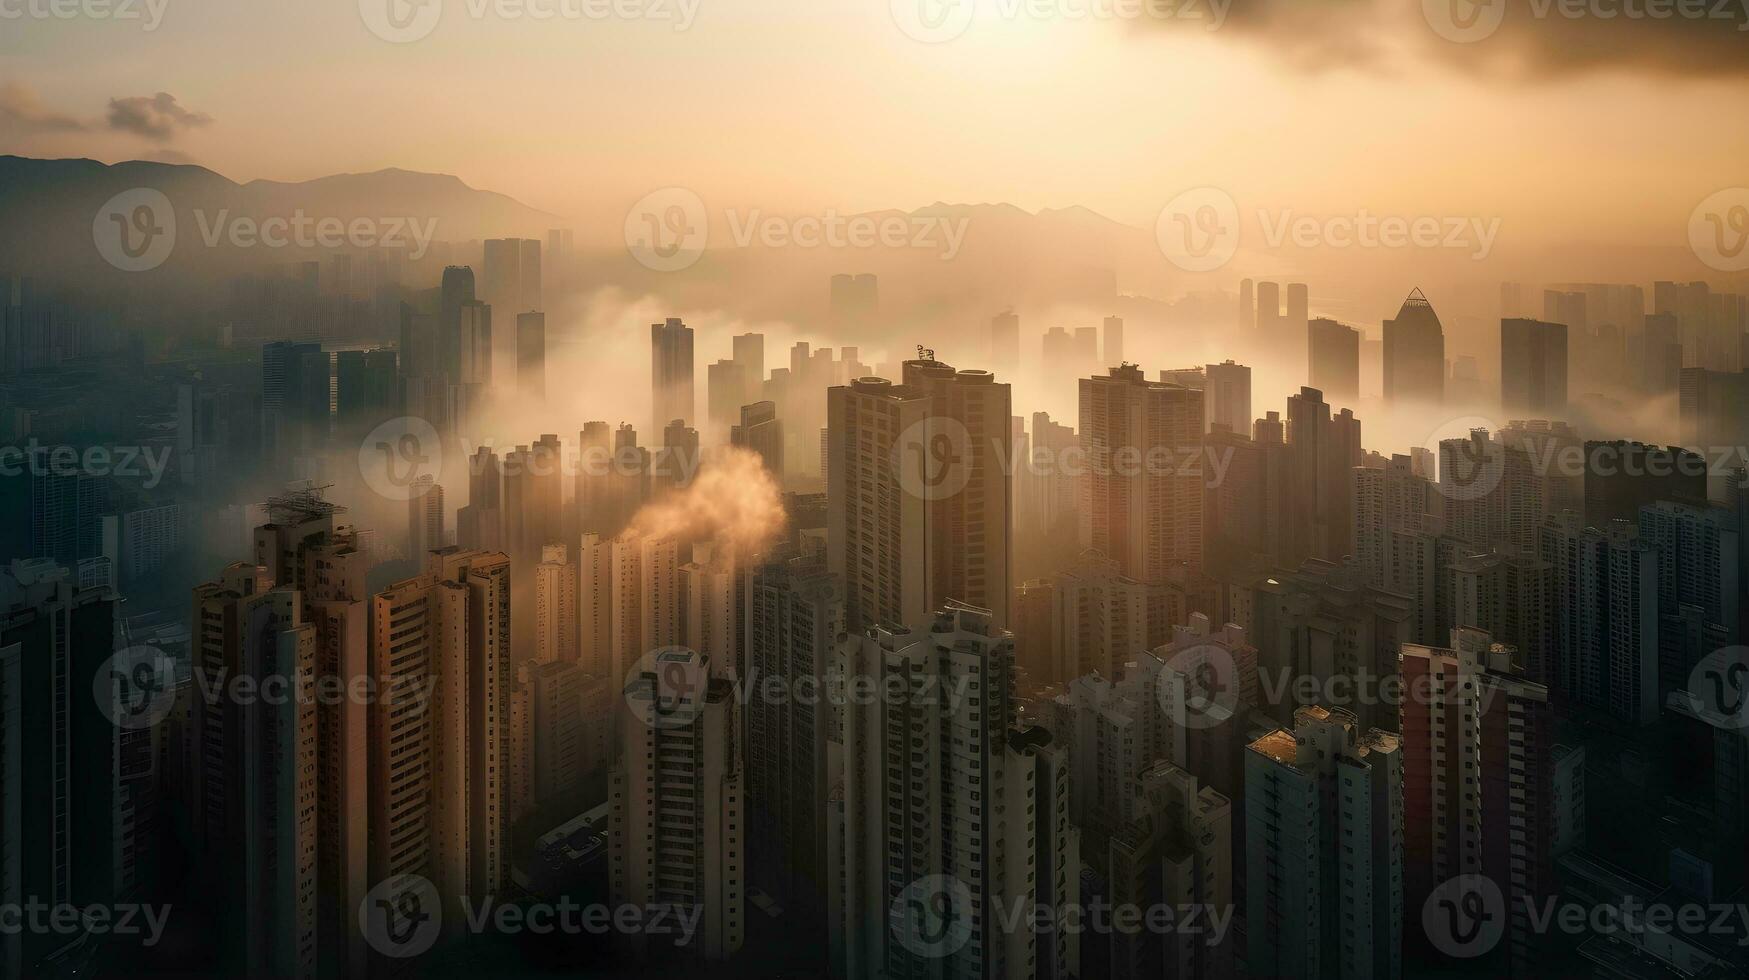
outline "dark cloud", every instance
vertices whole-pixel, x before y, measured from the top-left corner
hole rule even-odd
[[[1148,26],[1260,43],[1277,52],[1284,64],[1303,71],[1342,68],[1395,72],[1433,61],[1479,76],[1554,77],[1600,71],[1620,71],[1662,76],[1749,77],[1749,0],[1348,0],[1233,0],[1218,31],[1209,32],[1209,11],[1223,0],[1148,0],[1156,16],[1141,19]],[[1168,13],[1201,9],[1201,20]]]
[[[16,82],[0,83],[0,132],[10,135],[22,135],[59,132],[80,131],[88,128],[86,123],[74,117],[52,111],[43,106],[35,90],[27,85]]]
[[[213,120],[206,114],[191,111],[181,106],[172,94],[161,92],[153,96],[144,96],[110,99],[107,119],[109,127],[114,130],[129,132],[160,142],[170,142],[182,130],[209,125]]]

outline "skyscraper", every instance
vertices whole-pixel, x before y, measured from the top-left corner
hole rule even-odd
[[[1099,554],[1090,554],[1054,578],[1052,625],[1052,648],[1060,659],[1059,669],[1069,678],[1096,672],[1111,678],[1132,654],[1164,643],[1170,617],[1164,584],[1147,585],[1121,573],[1116,562]]]
[[[1228,360],[1218,364],[1208,364],[1205,368],[1205,420],[1208,426],[1225,425],[1231,432],[1241,435],[1249,435],[1252,421],[1251,406],[1251,368]]]
[[[747,404],[748,385],[747,370],[740,362],[732,360],[720,360],[707,367],[707,414],[712,432],[719,433],[734,425],[743,405]]]
[[[1535,934],[1532,912],[1557,891],[1554,876],[1555,794],[1554,713],[1547,688],[1523,678],[1515,661],[1515,651],[1478,628],[1453,629],[1449,649],[1405,644],[1401,672],[1407,688],[1424,691],[1425,696],[1404,699],[1401,710],[1401,735],[1405,902],[1409,909],[1420,909],[1439,885],[1461,875],[1484,875],[1499,887],[1505,902],[1507,943],[1497,949],[1497,974],[1530,975]]]
[[[1367,583],[1376,587],[1387,588],[1391,532],[1421,530],[1435,507],[1432,482],[1414,474],[1409,456],[1396,455],[1378,465],[1363,465],[1353,469],[1353,541],[1350,552]]]
[[[127,742],[92,692],[115,650],[117,597],[106,588],[76,588],[66,570],[47,560],[14,560],[0,570],[0,712],[0,738],[6,742],[0,761],[0,886],[10,887],[15,900],[79,906],[112,904],[133,884],[117,860],[135,847],[123,823],[132,795],[141,790],[128,776],[122,756]],[[10,929],[17,935],[0,935],[0,954],[23,965],[17,976],[30,975],[43,958],[61,949],[68,937],[36,929]],[[114,843],[114,847],[93,847],[92,842]]]
[[[1106,316],[1103,323],[1104,362],[1106,366],[1113,366],[1124,363],[1124,319],[1116,316]]]
[[[519,669],[517,696],[527,700],[528,736],[524,749],[527,755],[519,761],[528,767],[530,801],[537,806],[575,790],[582,775],[587,754],[583,700],[584,672],[576,663],[563,661],[525,663]]]
[[[1245,844],[1247,863],[1247,969],[1251,975],[1290,978],[1342,976],[1400,977],[1404,904],[1402,874],[1404,857],[1403,758],[1398,735],[1377,729],[1363,731],[1357,718],[1345,710],[1308,706],[1295,712],[1293,731],[1277,730],[1250,743],[1246,759]]]
[[[1437,405],[1443,401],[1445,374],[1445,344],[1442,326],[1437,315],[1418,287],[1409,294],[1395,318],[1383,322],[1383,359],[1384,396],[1387,403],[1421,403]]]
[[[577,591],[579,579],[577,565],[570,560],[568,546],[559,544],[543,546],[541,562],[535,568],[535,661],[542,663],[575,663],[579,656]]]
[[[462,309],[477,300],[475,277],[472,269],[465,266],[448,266],[443,272],[440,291],[440,307],[438,327],[439,351],[439,367],[437,376],[442,382],[458,383],[462,377]]]
[[[994,370],[1011,374],[1019,370],[1020,346],[1020,320],[1018,315],[1011,310],[995,315],[991,321],[991,365]]]
[[[408,500],[408,533],[407,557],[417,565],[422,566],[428,553],[444,546],[446,542],[444,491],[431,474],[422,474],[413,485],[414,495]]]
[[[905,362],[903,385],[871,377],[830,389],[828,439],[828,549],[831,569],[845,579],[847,624],[854,629],[880,622],[918,621],[946,601],[959,600],[991,609],[998,625],[1007,621],[1012,565],[1010,391],[987,372],[955,369],[934,359]]]
[[[781,485],[785,475],[784,436],[782,421],[777,417],[775,402],[761,401],[742,406],[739,410],[739,423],[730,429],[730,445],[748,449],[759,455],[768,473]]]
[[[746,389],[740,403],[745,404],[760,399],[766,372],[764,334],[748,333],[734,336],[732,340],[732,360],[743,369]]]
[[[254,561],[278,587],[299,590],[303,621],[311,625],[315,635],[314,676],[318,684],[340,684],[347,690],[370,677],[367,575],[369,562],[358,529],[335,523],[342,509],[322,499],[318,490],[306,489],[281,494],[269,500],[269,522],[254,531]],[[316,749],[316,813],[317,963],[320,970],[361,976],[365,969],[365,950],[355,911],[368,888],[368,811],[369,763],[367,706],[363,698],[315,699]],[[231,585],[236,592],[256,587]]]
[[[1553,567],[1553,604],[1556,610],[1554,653],[1560,693],[1567,702],[1601,710],[1631,724],[1651,724],[1658,713],[1658,641],[1660,568],[1657,551],[1639,537],[1636,526],[1621,520],[1602,528],[1589,527],[1579,515],[1566,511],[1546,521],[1539,533],[1539,555]]]
[[[1641,507],[1637,524],[1639,539],[1656,552],[1659,622],[1659,696],[1687,685],[1692,671],[1702,658],[1713,651],[1739,642],[1743,585],[1739,579],[1742,533],[1730,510],[1662,501]],[[1684,620],[1694,620],[1693,636]]]
[[[546,395],[546,329],[544,312],[525,312],[517,315],[516,349],[517,389],[519,394],[536,402],[544,402]]]
[[[823,921],[828,874],[823,803],[826,786],[826,740],[835,707],[818,699],[753,699],[748,703],[747,746],[749,856],[753,882],[806,921]],[[844,602],[838,582],[818,560],[781,556],[784,560],[765,564],[754,572],[750,586],[745,675],[752,683],[765,683],[764,678],[779,678],[791,692],[824,676],[843,630]]]
[[[1289,565],[1313,556],[1327,561],[1342,560],[1352,542],[1352,504],[1355,469],[1363,460],[1359,420],[1346,408],[1333,415],[1319,390],[1305,386],[1287,402],[1286,481],[1291,490],[1285,501],[1284,544]]]
[[[197,805],[201,807],[201,843],[208,860],[223,862],[233,870],[225,879],[231,891],[219,904],[228,916],[225,960],[249,974],[314,975],[318,949],[318,719],[313,698],[199,699],[196,708]],[[194,605],[200,632],[198,664],[204,681],[221,686],[231,676],[286,679],[292,691],[312,691],[317,667],[316,628],[303,620],[300,592],[291,583],[275,588],[266,568],[237,562],[224,570],[218,580],[194,589]]]
[[[506,837],[510,672],[510,563],[507,556],[448,548],[433,554],[425,572],[373,596],[371,668],[378,696],[370,707],[370,881],[378,884],[400,875],[419,875],[430,881],[446,903],[464,895],[489,894],[504,886],[508,875]]]
[[[677,318],[668,318],[665,323],[651,325],[653,416],[652,431],[661,431],[671,420],[680,419],[690,424],[695,420],[693,331]]]
[[[1080,438],[1087,464],[1080,509],[1082,546],[1112,558],[1122,574],[1146,583],[1165,582],[1172,567],[1184,562],[1200,570],[1203,556],[1202,513],[1203,480],[1199,464],[1204,422],[1204,399],[1202,391],[1162,382],[1148,382],[1138,366],[1112,367],[1105,376],[1080,380]]]
[[[1308,329],[1310,386],[1321,390],[1336,404],[1354,407],[1359,398],[1359,331],[1331,319],[1321,317],[1309,322]]]
[[[1514,318],[1502,319],[1500,328],[1502,400],[1503,410],[1512,416],[1559,420],[1566,418],[1568,406],[1568,328],[1566,324]]]
[[[1115,906],[1225,909],[1233,904],[1233,818],[1231,801],[1183,769],[1162,760],[1153,762],[1135,777],[1136,815],[1109,842],[1110,899]],[[1113,930],[1110,935],[1110,977],[1143,980],[1165,976],[1219,979],[1233,976],[1234,943],[1228,936],[1218,942],[1190,932],[1142,930]]]
[[[871,679],[899,694],[873,703],[851,698],[841,710],[829,747],[826,866],[832,878],[826,892],[831,973],[852,980],[883,976],[978,975],[1026,978],[1069,976],[1079,962],[1078,935],[1002,931],[996,919],[977,910],[1066,906],[1079,900],[1079,833],[1069,822],[1065,755],[1044,728],[1014,728],[1015,708],[1011,694],[1012,638],[994,625],[990,612],[952,604],[926,621],[928,631],[876,626],[838,649],[834,676]],[[947,905],[934,913],[951,923],[952,938],[932,948],[938,936],[908,915],[891,925],[890,909],[913,909],[909,903]],[[951,699],[940,693],[951,688],[964,693]]]
[[[656,653],[648,669],[627,681],[625,708],[620,709],[620,754],[610,776],[609,887],[612,902],[646,908],[670,904],[699,910],[700,918],[689,952],[704,960],[724,960],[740,949],[746,932],[746,837],[744,781],[735,696],[730,681],[710,677],[711,665],[692,650],[668,649]],[[668,677],[699,678],[698,689],[678,689]],[[636,950],[650,938],[634,931],[624,938]]]

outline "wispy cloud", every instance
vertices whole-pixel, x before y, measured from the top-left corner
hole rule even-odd
[[[159,142],[170,142],[183,130],[211,125],[212,117],[204,113],[192,111],[180,105],[176,97],[162,91],[154,96],[141,96],[110,99],[107,120],[109,129],[128,132]]]
[[[87,123],[72,116],[54,111],[44,106],[35,90],[26,84],[8,81],[0,84],[0,133],[15,135],[81,131],[89,128]]]

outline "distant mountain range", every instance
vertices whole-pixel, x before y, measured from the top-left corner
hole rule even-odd
[[[0,274],[58,277],[108,269],[94,236],[100,209],[123,193],[145,188],[163,194],[176,213],[176,246],[163,267],[188,272],[222,273],[255,262],[298,259],[297,236],[287,232],[288,247],[237,249],[234,232],[241,222],[243,241],[249,241],[247,229],[275,217],[290,221],[300,213],[309,220],[308,237],[314,242],[322,219],[349,225],[360,217],[377,223],[372,235],[389,235],[399,226],[410,240],[412,227],[431,228],[437,241],[458,241],[507,236],[541,237],[560,220],[501,194],[471,188],[456,177],[391,169],[365,174],[342,174],[302,182],[254,181],[240,184],[204,167],[140,161],[107,164],[87,159],[44,160],[0,155]]]

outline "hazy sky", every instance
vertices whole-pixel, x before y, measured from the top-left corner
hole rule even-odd
[[[562,215],[615,228],[630,203],[656,187],[686,185],[712,201],[774,210],[911,208],[934,202],[1008,201],[1030,209],[1080,204],[1142,226],[1179,190],[1208,183],[1228,189],[1242,204],[1327,213],[1365,208],[1405,215],[1489,214],[1540,239],[1680,244],[1691,208],[1712,190],[1749,183],[1749,35],[1729,25],[1509,17],[1500,36],[1464,45],[1437,36],[1415,0],[1386,7],[1360,0],[1260,1],[1230,11],[1218,31],[1206,6],[1174,24],[1069,14],[1127,0],[1038,0],[1005,17],[1022,0],[978,0],[972,22],[950,42],[920,43],[897,26],[934,1],[854,0],[615,0],[656,16],[630,20],[471,14],[484,0],[445,0],[437,27],[422,41],[392,44],[370,32],[357,0],[162,0],[161,22],[34,16],[54,0],[0,0],[0,150],[28,155],[193,160],[235,179],[297,179],[393,166],[448,173]],[[603,4],[609,0],[528,0],[541,6]],[[149,0],[127,1],[150,21]]]

